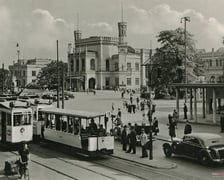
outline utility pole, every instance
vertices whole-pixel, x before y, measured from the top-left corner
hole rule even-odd
[[[17,67],[18,65],[17,70],[17,86],[19,92],[19,90],[20,83],[19,78],[20,66],[19,62],[20,56],[20,49],[18,41],[16,46],[17,48],[17,56],[18,58]]]
[[[60,89],[60,85],[59,70],[59,59],[58,44],[58,40],[56,41],[57,49],[57,108],[60,108],[60,104],[59,103],[60,99],[59,95]]]
[[[185,17],[182,17],[181,20],[181,24],[183,19],[184,21],[184,39],[185,43],[183,44],[185,44],[184,48],[185,58],[185,83],[186,85],[188,80],[187,77],[187,42],[186,31],[187,33],[186,28],[186,23],[187,21],[190,22],[190,17],[189,16]],[[187,100],[187,87],[185,90],[185,104]]]
[[[64,65],[62,61],[62,109],[64,109]]]
[[[4,92],[5,86],[4,88],[5,83],[5,79],[4,66],[4,62],[2,65],[2,94],[4,94]]]

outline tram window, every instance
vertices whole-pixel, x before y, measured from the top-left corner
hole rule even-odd
[[[26,125],[30,125],[31,123],[31,114],[27,113],[26,114],[18,113],[19,114],[14,114],[14,120],[13,125],[15,126]]]
[[[11,126],[11,114],[8,114],[7,112],[7,126]]]
[[[75,135],[79,134],[80,125],[80,121],[79,118],[75,118],[74,121],[74,133]]]
[[[67,132],[67,117],[66,116],[62,116],[61,118],[62,126],[62,130],[63,132]]]
[[[73,118],[72,117],[68,117],[68,131],[69,133],[73,133]]]
[[[52,114],[49,116],[50,120],[50,127],[51,129],[55,129],[55,123],[56,119],[55,115]]]
[[[60,131],[61,129],[61,120],[59,115],[55,115],[56,129],[56,130]]]

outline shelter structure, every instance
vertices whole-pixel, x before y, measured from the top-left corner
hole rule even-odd
[[[189,107],[190,119],[196,121],[194,122],[198,122],[198,108],[197,103],[199,103],[198,99],[200,98],[200,102],[202,103],[202,115],[203,119],[205,119],[207,115],[212,114],[212,121],[215,125],[217,117],[217,115],[224,111],[224,83],[205,83],[191,84],[175,83],[170,86],[173,87],[176,89],[176,108],[179,116],[180,109],[179,102],[180,98],[179,93],[180,95],[180,89],[187,89],[188,94],[189,98]]]

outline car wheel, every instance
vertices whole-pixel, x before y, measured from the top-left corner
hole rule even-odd
[[[204,154],[201,154],[199,158],[200,163],[203,165],[208,165],[210,161],[208,155]]]
[[[170,145],[167,145],[163,147],[164,153],[166,157],[171,157],[172,153],[172,149]]]

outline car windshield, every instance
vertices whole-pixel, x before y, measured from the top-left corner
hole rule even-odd
[[[219,137],[221,138],[212,138],[204,140],[205,147],[206,145],[207,147],[210,146],[220,145],[223,144],[224,146],[224,142],[223,138]]]

